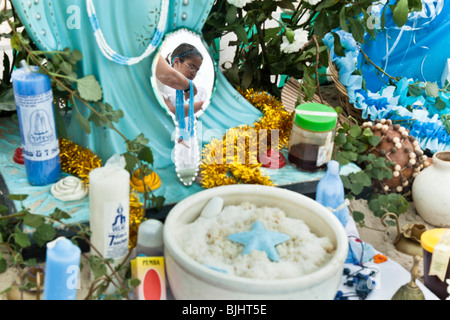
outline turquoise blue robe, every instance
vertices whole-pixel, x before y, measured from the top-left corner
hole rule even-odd
[[[124,114],[117,127],[128,139],[132,140],[142,132],[150,141],[149,145],[153,152],[155,169],[173,166],[171,155],[174,144],[172,136],[174,129],[173,120],[159,104],[150,82],[152,62],[155,54],[132,66],[119,65],[106,59],[102,54],[95,40],[88,17],[85,0],[37,0],[11,0],[32,39],[42,51],[62,50],[67,47],[80,50],[84,56],[79,67],[80,76],[94,74],[103,87],[104,102],[111,104],[114,108],[123,110]],[[140,56],[150,42],[159,20],[160,1],[138,0],[94,0],[99,24],[110,47],[123,56],[131,57]],[[204,145],[211,137],[211,129],[224,134],[227,129],[242,124],[251,124],[259,119],[261,113],[244,99],[227,81],[222,73],[218,70],[215,92],[210,105],[200,119],[202,134],[199,138]],[[124,139],[111,129],[91,125],[93,131],[88,135],[80,127],[77,120],[73,116],[67,131],[72,141],[90,148],[104,160],[116,153],[122,153],[126,151]],[[166,34],[183,27],[200,34],[213,3],[211,0],[171,1],[166,29]],[[90,111],[79,102],[78,107],[87,118]]]

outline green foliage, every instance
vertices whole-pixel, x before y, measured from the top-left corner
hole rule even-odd
[[[369,193],[368,200],[369,208],[377,217],[381,217],[384,213],[391,212],[397,214],[405,213],[409,207],[409,203],[403,195],[395,193],[387,194],[379,194],[373,192],[373,188],[374,182],[392,179],[392,172],[391,167],[395,164],[382,157],[378,157],[372,152],[382,139],[378,136],[373,134],[372,130],[369,128],[362,129],[356,122],[353,124],[344,123],[337,133],[335,140],[335,150],[334,157],[342,166],[352,162],[358,165],[362,170],[342,177],[344,187],[347,191],[347,197],[362,197],[364,192]],[[363,224],[364,214],[360,212],[354,213],[355,222]]]
[[[15,194],[7,196],[12,200],[21,202],[21,210],[12,214],[8,214],[5,206],[1,207],[0,224],[0,248],[6,248],[9,253],[5,255],[3,250],[0,250],[0,273],[5,272],[9,266],[16,266],[20,269],[30,266],[37,266],[37,261],[33,258],[24,260],[22,254],[22,249],[30,247],[33,243],[40,247],[44,247],[48,242],[58,238],[58,230],[55,225],[63,226],[64,231],[70,230],[76,234],[71,240],[76,243],[77,240],[83,240],[89,243],[90,230],[88,226],[84,225],[70,225],[65,223],[64,220],[70,218],[69,214],[57,208],[48,216],[33,214],[29,209],[24,206],[22,201],[26,199],[26,195]],[[130,292],[139,281],[136,279],[129,279],[120,286],[120,274],[125,274],[129,266],[126,264],[122,264],[115,267],[111,266],[112,260],[103,258],[101,255],[92,254],[85,257],[88,263],[94,277],[92,287],[88,294],[88,299],[120,299],[127,298]],[[113,296],[104,297],[104,291],[113,281],[118,287]],[[33,285],[23,279],[24,283],[24,287],[28,288]],[[92,251],[97,252],[96,248],[91,245]]]
[[[444,110],[446,107],[446,103],[441,97],[441,93],[448,94],[450,93],[449,83],[447,82],[443,88],[439,88],[436,82],[428,82],[430,81],[423,82],[418,81],[409,84],[408,89],[408,96],[416,97],[423,96],[425,99],[430,98],[436,99],[434,105],[438,110]],[[447,129],[447,132],[449,132],[447,124],[444,123]],[[442,120],[444,121],[447,119],[445,118]]]
[[[402,195],[395,193],[390,193],[385,195],[383,194],[376,194],[372,196],[368,203],[370,209],[376,216],[381,218],[385,213],[389,212],[397,214],[405,213],[409,207],[409,203]]]
[[[229,41],[229,45],[236,47],[234,58],[230,65],[226,64],[224,73],[227,78],[234,86],[244,89],[252,88],[256,90],[268,91],[276,96],[280,96],[280,89],[277,85],[278,78],[282,75],[303,80],[300,90],[307,100],[312,99],[317,88],[318,68],[328,66],[329,59],[327,49],[322,40],[324,35],[339,28],[351,33],[357,42],[364,43],[365,32],[375,37],[372,24],[367,22],[372,18],[367,12],[368,8],[379,2],[370,0],[352,1],[323,0],[312,6],[308,1],[287,0],[279,1],[274,0],[256,1],[249,2],[242,8],[238,8],[224,0],[217,0],[214,5],[203,29],[203,35],[207,43],[214,48],[216,39],[228,34],[234,34],[236,40]],[[389,8],[393,13],[395,22],[403,25],[409,12],[416,10],[421,10],[421,0],[400,0]],[[309,41],[300,51],[289,53],[283,52],[280,47],[284,36],[292,43],[294,32],[299,29],[306,30],[309,35]],[[337,54],[344,55],[338,34],[333,33],[335,46]],[[382,10],[382,21],[384,22],[386,10]],[[281,10],[283,13],[279,19],[278,14]]]
[[[87,133],[91,133],[91,122],[96,126],[108,128],[115,131],[123,138],[127,148],[126,158],[135,161],[130,163],[127,169],[132,170],[137,166],[144,171],[151,171],[150,166],[154,165],[152,152],[148,145],[149,140],[141,134],[135,140],[129,141],[115,126],[124,115],[122,110],[114,108],[104,100],[102,87],[94,75],[88,75],[81,77],[78,67],[83,57],[80,51],[67,48],[61,51],[40,51],[31,40],[12,6],[12,10],[3,10],[0,14],[0,23],[7,21],[13,30],[9,33],[0,35],[11,39],[14,60],[10,62],[9,57],[5,56],[4,60],[4,70],[0,83],[0,110],[4,109],[7,102],[11,100],[15,109],[14,96],[12,91],[11,74],[14,67],[20,67],[20,61],[25,60],[30,65],[38,66],[40,72],[49,76],[52,84],[55,103],[55,118],[57,126],[58,138],[68,138],[62,114],[71,113],[78,121],[82,129]],[[20,270],[24,267],[37,265],[35,259],[24,260],[22,256],[22,250],[36,244],[41,247],[58,236],[58,230],[55,225],[61,225],[75,233],[71,240],[75,243],[79,241],[86,241],[94,252],[98,252],[89,241],[91,231],[87,225],[67,225],[64,221],[71,216],[57,207],[48,217],[31,213],[23,204],[28,195],[9,195],[10,200],[22,202],[22,207],[19,212],[10,214],[6,206],[0,205],[0,249],[7,249],[9,253],[5,255],[3,250],[0,251],[0,273],[5,272],[10,265]],[[128,298],[130,290],[140,282],[136,279],[129,279],[124,283],[121,278],[121,274],[126,274],[122,271],[128,265],[120,265],[113,268],[110,260],[96,255],[92,255],[87,259],[95,277],[87,298],[100,299],[119,299]],[[164,196],[156,197],[148,190],[144,196],[159,210],[164,202]],[[104,295],[104,291],[112,282],[116,285],[115,295]],[[25,283],[24,288],[28,287],[30,283]],[[148,207],[145,203],[144,209]]]

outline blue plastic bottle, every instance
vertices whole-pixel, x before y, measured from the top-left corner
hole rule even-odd
[[[327,170],[323,178],[319,182],[316,191],[316,201],[320,203],[324,206],[332,210],[335,216],[337,217],[344,227],[346,226],[349,218],[349,211],[347,206],[345,203],[345,195],[343,183],[339,175],[339,163],[334,160],[330,160],[327,164]]]
[[[29,66],[23,63],[21,68],[14,71],[12,75],[12,80],[21,136],[24,161],[28,180],[31,185],[38,186],[42,186],[54,183],[60,179],[61,175],[61,169],[59,151],[59,144],[56,129],[53,106],[53,94],[49,77],[38,72],[38,67]]]

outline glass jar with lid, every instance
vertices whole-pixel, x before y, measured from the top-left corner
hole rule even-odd
[[[326,167],[327,162],[331,159],[334,146],[334,140],[336,131],[337,117],[337,113],[332,107],[317,103],[306,103],[298,106],[295,111],[296,112],[289,142],[289,150],[288,159],[291,165],[304,170],[313,172]]]

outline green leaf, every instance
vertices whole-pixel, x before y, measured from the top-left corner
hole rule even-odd
[[[70,53],[72,54],[70,54],[73,59],[77,61],[81,61],[83,57],[82,53],[78,50],[75,50]]]
[[[332,34],[334,38],[334,51],[336,54],[337,55],[343,57],[345,56],[345,53],[340,40],[340,36],[337,33],[333,32],[332,33]]]
[[[327,15],[325,11],[321,11],[316,18],[314,24],[314,34],[318,36],[319,37],[323,37],[329,30],[329,21]]]
[[[362,192],[364,188],[362,184],[360,183],[352,183],[350,189],[353,194],[358,195]]]
[[[126,163],[125,169],[129,172],[132,173],[137,163],[138,163],[135,156],[134,156],[129,152],[121,154],[124,156]]]
[[[247,31],[245,30],[244,26],[240,25],[236,25],[236,26],[234,30],[238,38],[238,40],[245,44],[249,44]]]
[[[22,201],[26,199],[27,199],[28,195],[26,194],[9,194],[8,197],[10,200],[17,201]]]
[[[323,1],[317,6],[316,11],[321,11],[323,9],[328,8],[336,4],[336,1],[334,0],[327,0]]]
[[[359,211],[353,211],[353,218],[356,223],[361,223],[363,222],[365,217],[364,213],[363,213]]]
[[[99,257],[95,255],[91,255],[89,258],[90,266],[94,276],[94,279],[97,279],[105,275],[107,271],[106,265],[105,264],[100,257]]]
[[[385,5],[382,12],[381,17],[381,28],[384,29],[385,27],[385,19],[386,11],[388,7],[389,6]]]
[[[336,155],[336,161],[338,161],[340,165],[345,165],[350,163],[351,161],[344,157],[341,152],[338,152]]]
[[[362,130],[360,126],[359,125],[355,125],[350,128],[349,133],[351,136],[356,138],[357,137],[361,134]]]
[[[68,139],[68,135],[67,133],[66,126],[62,117],[60,113],[60,111],[59,107],[55,104],[53,104],[54,110],[54,115],[57,133],[58,138],[67,139]]]
[[[446,103],[441,99],[443,98],[437,97],[435,103],[435,107],[439,110],[444,110],[446,107]]]
[[[36,228],[36,230],[34,236],[37,237],[45,242],[50,241],[54,239],[56,235],[56,231],[54,227],[51,225],[47,224],[43,224]]]
[[[408,89],[408,93],[410,96],[417,97],[421,95],[422,93],[422,89],[420,88],[418,84],[409,84]]]
[[[30,237],[29,239],[28,235],[16,228],[13,237],[16,243],[23,248],[29,247],[31,244]]]
[[[348,18],[351,32],[355,40],[360,43],[364,44],[364,38],[365,30],[364,28],[359,21],[354,19],[355,18]]]
[[[369,137],[373,135],[373,133],[371,129],[369,128],[365,128],[363,132],[363,136],[365,137]]]
[[[291,1],[287,0],[280,0],[282,1],[278,1],[277,3],[280,8],[288,9],[291,10],[295,10],[295,6],[294,5]]]
[[[344,187],[344,188],[349,189],[350,189],[351,183],[348,177],[349,176],[344,176],[346,175],[342,176],[341,175],[341,179],[343,183]]]
[[[347,7],[343,6],[339,13],[339,15],[340,25],[343,31],[348,32],[349,32],[346,15],[346,8]]]
[[[153,204],[157,211],[161,210],[162,207],[165,201],[165,200],[164,196],[155,196],[153,193],[151,199],[153,203]]]
[[[7,269],[7,264],[6,260],[2,257],[0,257],[0,273],[4,273]]]
[[[136,287],[140,285],[141,281],[139,279],[133,278],[128,280],[128,284],[132,287]]]
[[[358,157],[357,153],[349,151],[341,151],[340,153],[342,156],[350,161],[356,161],[357,159],[357,155]]]
[[[381,138],[380,137],[376,135],[373,135],[368,138],[368,142],[373,146],[377,146],[381,141]]]
[[[80,95],[84,100],[89,101],[95,102],[101,100],[103,95],[101,85],[93,75],[89,75],[77,80],[77,88]]]
[[[84,117],[79,111],[76,111],[75,114],[75,116],[79,123],[82,129],[88,134],[90,134],[91,130],[91,126],[89,120]]]
[[[369,209],[377,216],[379,216],[385,213],[386,212],[382,209],[378,198],[371,198],[373,199],[369,199],[368,204]]]
[[[138,155],[138,159],[142,161],[144,161],[152,165],[154,160],[153,157],[153,155],[151,150],[148,146],[144,146],[139,152]]]
[[[72,65],[69,63],[65,61],[63,61],[60,66],[61,71],[65,74],[68,75],[72,73]]]
[[[408,0],[398,0],[396,4],[390,7],[393,12],[393,18],[394,22],[400,27],[404,25],[407,22],[409,10],[408,5]],[[393,11],[392,8],[392,7],[393,7]]]
[[[237,19],[237,7],[233,6],[230,6],[227,11],[226,13],[226,17],[225,19],[228,24],[231,25],[235,23]]]
[[[425,91],[426,95],[430,96],[431,97],[438,97],[439,95],[439,90],[440,92],[438,85],[434,82],[426,82],[425,87]]]
[[[57,220],[59,220],[70,219],[71,217],[68,213],[58,208],[55,208],[54,212],[50,215],[51,218]]]
[[[8,212],[8,210],[9,210],[7,206],[3,205],[0,205],[0,215]]]
[[[422,6],[422,1],[420,0],[410,0],[409,3],[409,7],[413,9],[413,11],[420,11],[418,12],[422,11],[423,5]]]
[[[293,43],[294,41],[295,36],[295,32],[291,29],[290,28],[286,28],[286,30],[285,34],[287,39],[288,39],[289,43]]]
[[[275,27],[273,28],[269,28],[265,30],[265,33],[264,40],[266,43],[268,42],[277,35],[279,34],[282,29],[281,27]]]
[[[26,225],[32,228],[36,228],[43,224],[44,222],[44,218],[41,216],[36,215],[32,214],[27,214],[24,218],[23,220],[25,224]]]
[[[359,171],[359,172],[349,174],[350,181],[353,183],[357,182],[362,184],[365,187],[371,186],[372,184],[372,182],[369,176],[363,171]]]

